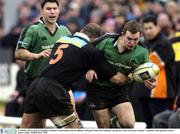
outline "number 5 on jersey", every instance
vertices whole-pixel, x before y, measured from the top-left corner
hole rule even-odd
[[[49,64],[54,64],[60,60],[61,60],[61,59],[63,55],[63,50],[61,49],[66,48],[68,48],[70,46],[67,44],[61,44],[57,49],[54,55],[55,56],[57,57],[54,59],[52,58],[49,62]]]

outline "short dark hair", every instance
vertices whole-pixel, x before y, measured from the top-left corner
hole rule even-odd
[[[122,32],[123,32],[124,35],[126,32],[127,31],[132,32],[130,33],[134,34],[138,32],[142,33],[142,28],[141,24],[134,20],[130,21],[125,24]]]
[[[155,25],[157,25],[157,20],[156,16],[152,15],[148,15],[144,17],[142,21],[142,23],[147,23],[151,22]]]
[[[90,37],[96,38],[102,35],[102,30],[100,26],[98,24],[94,23],[89,23],[83,27],[81,31],[83,33]]]
[[[41,0],[41,8],[43,9],[46,3],[49,2],[55,2],[59,8],[59,4],[58,0]]]

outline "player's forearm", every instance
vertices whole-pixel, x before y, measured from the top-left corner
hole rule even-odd
[[[109,80],[111,81],[111,82],[118,85],[123,85],[130,82],[132,80],[130,78],[126,76],[119,72]]]
[[[27,60],[37,60],[39,58],[38,55],[39,54],[29,52],[28,50],[24,49],[20,49],[16,51],[15,54],[15,58],[17,59],[29,61]]]

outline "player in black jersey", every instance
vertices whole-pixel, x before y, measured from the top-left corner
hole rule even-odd
[[[101,53],[90,45],[87,44],[99,36],[100,36],[101,32],[99,25],[93,23],[89,23],[80,32],[76,33],[72,36],[67,36],[61,37],[53,47],[52,52],[50,59],[49,64],[42,72],[39,77],[40,78],[35,79],[31,85],[28,90],[27,95],[25,102],[25,108],[21,124],[28,122],[30,127],[32,123],[36,121],[30,118],[35,114],[39,115],[43,118],[48,118],[59,128],[79,128],[76,115],[74,112],[73,107],[70,101],[70,97],[68,93],[69,89],[71,89],[72,83],[83,75],[90,69],[94,69],[97,73],[98,77],[104,79],[109,80],[117,84],[123,84],[129,80],[128,78],[123,75],[119,73],[106,61]]]

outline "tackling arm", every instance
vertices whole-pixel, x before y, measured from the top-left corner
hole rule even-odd
[[[132,79],[126,76],[119,72],[111,78],[110,81],[115,84],[119,85],[123,85],[132,81]]]
[[[131,78],[126,76],[119,72],[117,72],[117,74],[113,76],[110,80],[112,83],[119,85],[123,85],[132,81],[132,79]],[[86,74],[86,78],[89,82],[90,84],[92,82],[93,78],[98,79],[96,72],[93,70],[89,70]]]

